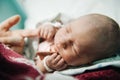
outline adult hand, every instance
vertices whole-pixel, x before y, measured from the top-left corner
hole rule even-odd
[[[11,17],[6,20],[0,24],[0,42],[4,43],[5,44],[9,47],[15,51],[19,53],[22,53],[24,46],[24,38],[27,37],[31,37],[38,36],[37,30],[17,30],[11,31],[10,28],[14,26],[12,25],[14,25],[19,22],[20,18],[20,16],[18,15]]]

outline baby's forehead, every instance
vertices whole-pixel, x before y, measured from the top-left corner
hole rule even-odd
[[[66,28],[67,26],[66,30],[68,27],[70,31],[71,29],[72,34],[82,34],[86,32],[87,33],[92,32],[90,31],[95,31],[95,29],[97,34],[97,30],[101,29],[99,30],[101,30],[108,27],[105,26],[109,24],[106,23],[108,23],[106,19],[106,22],[104,22],[104,18],[102,19],[97,19],[93,17],[86,16],[81,18],[80,18],[72,22],[65,26]],[[99,18],[98,16],[97,18]]]

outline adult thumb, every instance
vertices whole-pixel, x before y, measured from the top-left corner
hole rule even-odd
[[[8,31],[13,25],[17,24],[20,19],[20,16],[18,15],[14,15],[16,16],[13,16],[4,21],[0,24],[0,30]]]

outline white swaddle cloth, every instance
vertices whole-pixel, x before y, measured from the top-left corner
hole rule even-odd
[[[80,74],[86,71],[87,70],[93,70],[105,67],[110,66],[112,66],[120,68],[120,53],[117,54],[109,58],[107,58],[93,62],[91,65],[84,66],[72,67],[69,68],[65,70],[61,71],[55,71],[55,73],[57,73],[65,75],[73,75]]]

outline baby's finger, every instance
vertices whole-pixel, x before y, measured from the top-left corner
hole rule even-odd
[[[48,65],[50,63],[57,57],[57,53],[56,53],[52,54],[52,55],[48,57],[47,62]]]
[[[56,69],[59,71],[65,69],[67,66],[67,64],[63,64],[59,69]]]
[[[43,38],[46,39],[47,39],[48,31],[44,31]]]
[[[18,15],[14,15],[16,16],[13,16],[9,18],[0,24],[0,29],[6,31],[8,31],[11,27],[17,23],[18,23],[19,19],[20,21],[20,16]]]
[[[53,59],[55,59],[56,58],[58,54],[57,53],[53,53],[50,57]]]
[[[53,54],[46,59],[46,63],[49,68],[53,69],[54,63],[52,61],[57,57],[57,53],[55,53]]]
[[[49,32],[48,36],[47,34],[47,39],[50,40],[53,38],[54,34],[51,32]]]
[[[62,57],[59,55],[52,61],[54,63],[52,64],[57,64],[59,61],[59,59],[60,61]]]
[[[40,33],[40,37],[43,38],[44,34],[44,31],[41,27]]]
[[[56,65],[56,67],[60,67],[64,64],[65,64],[64,60],[63,59],[59,60],[59,61]]]

